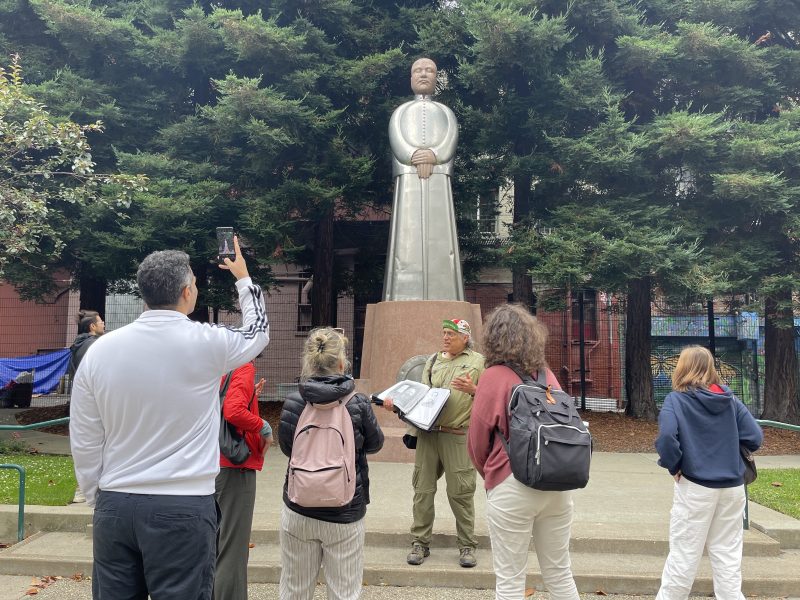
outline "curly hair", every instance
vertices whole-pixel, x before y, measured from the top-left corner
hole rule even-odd
[[[532,374],[547,366],[544,353],[548,330],[520,304],[505,304],[497,307],[489,315],[483,327],[482,346],[486,367],[507,363],[513,364],[527,373]]]
[[[301,380],[306,380],[313,377],[338,374],[347,371],[349,366],[346,351],[348,340],[343,334],[333,328],[323,327],[312,330],[304,344],[302,362]],[[340,365],[344,365],[343,371]]]

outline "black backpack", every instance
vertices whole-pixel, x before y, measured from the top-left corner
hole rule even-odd
[[[546,384],[546,371],[539,371],[537,381],[511,367],[524,382],[513,387],[508,407],[509,441],[504,438],[501,431],[495,428],[509,457],[513,474],[517,480],[531,488],[548,491],[562,491],[584,488],[588,483],[592,450],[592,437],[575,409],[573,398],[561,390],[554,390]]]

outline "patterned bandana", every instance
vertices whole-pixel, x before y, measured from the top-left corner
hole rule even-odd
[[[449,320],[443,320],[442,327],[445,328],[450,329],[459,333],[469,335],[471,336],[471,329],[469,324],[466,320],[460,319],[453,319]]]

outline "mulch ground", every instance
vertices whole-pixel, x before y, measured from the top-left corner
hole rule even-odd
[[[653,444],[656,437],[658,428],[656,423],[632,418],[619,413],[584,411],[581,416],[587,421],[594,440],[595,451],[612,452],[655,452]],[[765,431],[765,442],[757,454],[764,455],[800,454],[800,433],[767,427]],[[66,405],[53,407],[33,408],[21,412],[16,415],[19,424],[28,424],[50,420],[68,416],[68,409]],[[268,421],[277,433],[278,424],[282,402],[261,402],[259,405],[261,417]],[[63,435],[68,433],[68,426],[56,426],[41,429],[43,431]]]

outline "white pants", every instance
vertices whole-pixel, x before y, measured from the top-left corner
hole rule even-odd
[[[741,567],[743,540],[743,516],[745,505],[745,486],[726,488],[708,488],[694,483],[683,477],[674,485],[674,495],[670,521],[670,550],[663,570],[661,586],[655,600],[685,600],[689,596],[705,545],[711,565],[715,598],[719,600],[744,600],[741,590]]]
[[[320,567],[324,569],[329,600],[358,600],[361,591],[363,568],[363,552],[365,532],[364,519],[351,523],[332,523],[299,515],[284,505],[281,516],[280,540],[282,564],[278,597],[282,600],[309,600],[313,598]]]
[[[496,600],[524,600],[529,546],[532,534],[535,548],[545,586],[549,592],[551,600],[578,600],[579,596],[572,575],[569,551],[570,529],[572,520],[573,504],[570,492],[539,491],[527,487],[511,476],[487,493],[487,515],[496,579]]]

